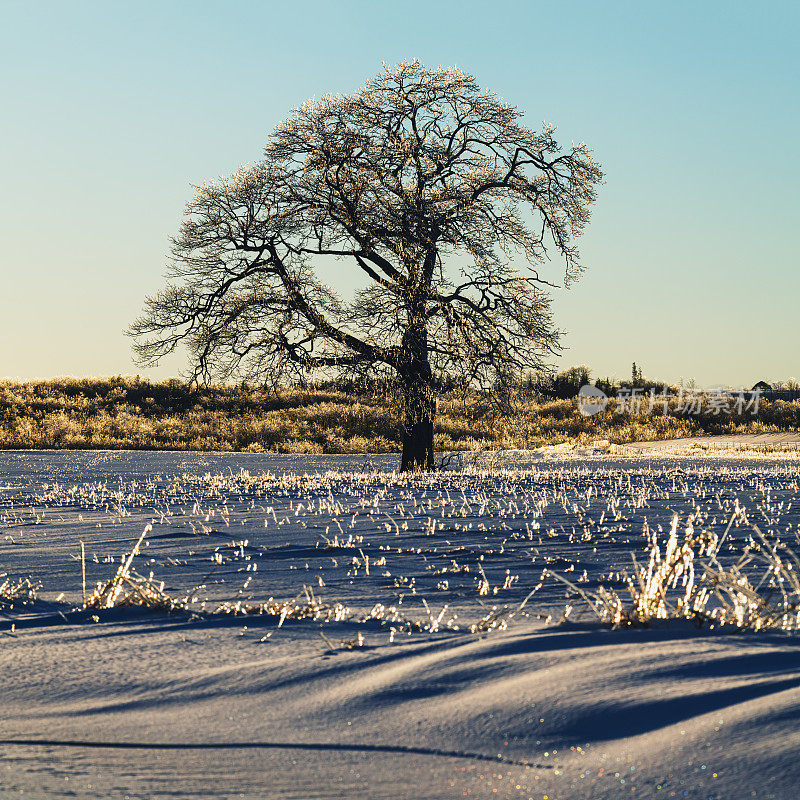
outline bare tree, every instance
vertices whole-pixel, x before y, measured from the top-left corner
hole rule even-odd
[[[536,133],[520,124],[520,111],[478,88],[474,78],[454,68],[429,70],[416,61],[385,68],[358,93],[306,102],[275,129],[258,163],[198,189],[173,244],[167,288],[147,299],[144,313],[130,328],[140,364],[150,365],[185,341],[191,353],[195,380],[231,376],[288,380],[320,370],[351,369],[396,375],[403,400],[403,470],[432,467],[436,376],[456,373],[474,383],[487,385],[527,369],[540,370],[559,348],[559,333],[553,326],[547,282],[536,271],[554,252],[565,265],[566,284],[582,272],[574,240],[585,227],[602,173],[583,143],[561,151],[549,126]],[[318,278],[317,269],[323,261],[361,272],[365,285],[346,301]]]

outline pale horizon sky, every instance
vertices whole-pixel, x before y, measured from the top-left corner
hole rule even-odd
[[[800,279],[794,237],[798,228],[800,58],[796,45],[800,12],[794,3],[675,2],[671,3],[408,2],[394,5],[365,2],[272,4],[255,2],[1,2],[0,61],[3,79],[0,124],[0,276],[0,376],[13,379],[140,374],[155,379],[176,376],[186,363],[174,357],[152,371],[137,368],[123,330],[140,312],[145,295],[161,288],[168,244],[195,185],[257,159],[272,128],[303,100],[332,91],[353,92],[385,62],[416,58],[431,66],[456,64],[525,112],[528,124],[554,123],[560,142],[586,141],[606,173],[587,233],[579,243],[587,273],[572,289],[557,292],[554,307],[566,350],[556,367],[587,363],[594,377],[628,377],[634,360],[648,377],[712,386],[799,377],[796,318]],[[556,264],[547,277],[561,279]]]

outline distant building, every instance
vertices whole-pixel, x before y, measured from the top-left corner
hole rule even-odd
[[[755,392],[756,391],[763,392],[767,391],[768,392],[772,392],[772,388],[770,384],[764,381],[759,381],[752,387],[751,391]]]

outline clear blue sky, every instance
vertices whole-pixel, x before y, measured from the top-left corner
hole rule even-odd
[[[0,376],[20,378],[125,374],[178,375],[184,364],[176,358],[147,373],[135,368],[123,330],[140,311],[143,297],[161,286],[169,235],[175,232],[193,184],[228,172],[258,157],[271,128],[302,100],[331,91],[352,91],[387,62],[419,57],[428,66],[456,64],[527,113],[528,123],[553,122],[562,141],[585,140],[607,172],[582,249],[588,272],[571,290],[558,292],[555,307],[568,349],[558,366],[587,363],[595,376],[628,376],[634,359],[651,378],[695,378],[700,385],[749,384],[760,378],[800,377],[797,315],[800,285],[797,253],[800,119],[798,99],[800,13],[795,3],[673,2],[402,2],[60,2],[0,0],[0,93]]]

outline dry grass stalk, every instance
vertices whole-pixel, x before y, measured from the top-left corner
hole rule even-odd
[[[0,604],[0,608],[13,608],[15,604],[25,604],[30,603],[36,600],[39,584],[35,584],[28,578],[13,581],[4,574],[0,574]]]
[[[125,607],[143,607],[154,610],[166,611],[187,610],[189,606],[188,599],[176,599],[165,593],[163,583],[155,580],[151,577],[144,577],[132,570],[132,562],[146,536],[153,528],[148,523],[132,550],[124,556],[116,574],[107,582],[98,584],[94,591],[83,604],[83,609],[107,609]]]
[[[468,471],[495,473],[501,471],[506,465],[506,458],[504,453],[500,450],[474,446],[471,450],[464,452],[461,461],[460,467]]]
[[[758,539],[733,566],[724,569],[712,554],[711,563],[704,565],[705,572],[702,583],[688,601],[685,613],[698,615],[711,622],[732,625],[740,629],[755,630],[778,630],[793,632],[800,630],[800,561],[795,553],[778,541],[769,541],[757,526],[753,526]],[[749,567],[762,576],[754,586],[744,570]],[[708,609],[708,603],[716,600],[716,605]]]
[[[213,614],[254,615],[265,615],[279,617],[278,628],[288,619],[292,620],[311,619],[317,621],[345,621],[349,614],[349,609],[341,603],[336,603],[329,605],[317,598],[310,586],[304,586],[301,595],[291,601],[277,601],[272,598],[262,603],[249,603],[241,601],[223,603],[214,610]]]
[[[518,606],[510,606],[506,605],[500,608],[495,607],[489,610],[487,614],[475,623],[469,626],[470,633],[484,633],[493,630],[505,630],[510,622],[517,614],[521,613],[529,601],[541,588],[544,584],[548,573],[544,571],[538,583]]]
[[[339,650],[348,650],[359,649],[365,646],[366,643],[363,634],[359,631],[356,638],[350,639],[332,640],[320,630],[320,635],[329,647],[328,652],[336,653]]]
[[[168,612],[193,610],[189,594],[184,598],[175,598],[164,592],[164,584],[149,577],[141,576],[132,569],[132,562],[147,534],[153,529],[148,523],[131,552],[124,555],[115,575],[107,582],[98,584],[93,593],[83,604],[83,609],[106,609],[135,606]],[[277,601],[272,598],[262,603],[251,603],[241,600],[221,604],[211,613],[216,614],[251,615],[266,615],[278,617],[280,626],[288,619],[308,619],[326,621],[343,621],[349,616],[349,609],[341,603],[326,604],[316,597],[311,587],[304,586],[302,594],[290,601]]]
[[[350,549],[359,549],[359,545],[363,542],[363,537],[354,535],[351,533],[345,538],[343,533],[341,539],[337,533],[332,539],[322,534],[318,534],[319,538],[315,546],[319,549],[327,550]],[[324,540],[324,544],[320,544],[320,539]]]
[[[86,596],[86,576],[85,553],[85,544],[81,539],[80,543],[81,553],[81,566],[82,588],[82,602],[85,607],[87,599]]]
[[[164,584],[150,577],[145,577],[131,570],[119,581],[117,576],[106,584],[99,585],[84,605],[84,609],[104,609],[128,607],[141,607],[153,610],[171,612],[191,609],[188,598],[176,598],[164,592]]]
[[[397,606],[386,606],[381,603],[376,603],[370,611],[361,621],[366,622],[373,620],[377,620],[383,624],[389,624],[392,631],[399,630],[409,633],[416,632],[423,632],[434,633],[443,630],[460,630],[455,623],[456,615],[447,616],[449,605],[444,605],[437,615],[431,610],[426,601],[421,599],[428,618],[412,618],[401,612]]]
[[[778,539],[769,539],[754,525],[755,537],[735,564],[724,566],[719,560],[719,552],[734,519],[721,537],[705,534],[696,535],[690,523],[681,542],[678,535],[678,519],[675,515],[663,551],[655,534],[651,535],[648,566],[640,565],[634,557],[632,573],[622,572],[631,600],[627,602],[612,588],[602,586],[595,592],[586,591],[560,575],[548,573],[565,584],[586,603],[602,623],[615,627],[644,626],[655,620],[687,619],[695,622],[731,626],[740,630],[778,630],[793,632],[800,630],[800,559]]]

